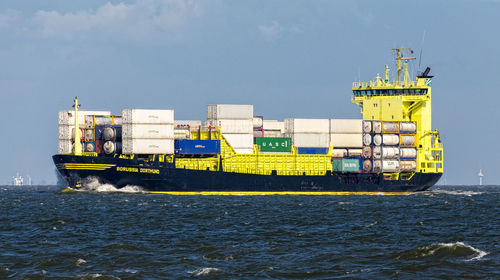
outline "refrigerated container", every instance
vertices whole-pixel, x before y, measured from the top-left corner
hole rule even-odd
[[[330,133],[333,134],[361,134],[363,131],[363,120],[359,119],[330,119]]]
[[[122,141],[123,154],[174,154],[174,139],[138,139],[124,138]]]
[[[231,119],[252,119],[254,115],[253,114],[253,105],[249,105],[227,104],[211,104],[207,106],[207,120]]]
[[[167,110],[145,109],[122,109],[122,121],[124,125],[127,124],[174,124],[174,110]]]
[[[345,148],[361,148],[363,145],[363,134],[330,134],[330,140],[334,148],[340,147]]]
[[[285,132],[295,134],[300,133],[302,134],[307,133],[311,133],[328,134],[330,131],[330,119],[306,119],[290,118],[284,120]]]

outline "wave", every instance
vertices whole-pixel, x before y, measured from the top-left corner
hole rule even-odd
[[[428,246],[420,247],[415,250],[408,251],[398,256],[397,255],[397,259],[403,259],[410,260],[428,258],[444,259],[445,258],[453,258],[464,259],[468,261],[477,260],[481,259],[489,253],[473,247],[462,242],[456,242],[454,243],[443,243],[433,244]]]
[[[206,268],[201,268],[194,271],[187,272],[191,274],[192,274],[196,276],[208,275],[210,274],[219,272],[220,270],[216,268],[208,267],[204,267]]]
[[[111,184],[104,184],[100,182],[97,178],[93,177],[89,177],[83,182],[82,187],[75,190],[81,192],[87,192],[110,193],[146,193],[147,191],[138,186],[130,185],[121,188],[117,188],[117,187]]]
[[[427,191],[411,193],[411,195],[437,195],[441,194],[452,195],[459,195],[468,196],[484,194],[486,192],[472,191],[450,190],[447,190],[437,189],[435,190]]]

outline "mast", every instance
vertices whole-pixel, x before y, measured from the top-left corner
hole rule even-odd
[[[81,132],[79,126],[78,110],[79,106],[78,99],[79,98],[75,97],[73,106],[75,110],[74,111],[75,124],[74,135],[74,155],[82,155],[82,146],[80,141],[81,137]]]

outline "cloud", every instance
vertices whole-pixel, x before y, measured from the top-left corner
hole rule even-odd
[[[270,24],[266,25],[260,25],[259,24],[258,29],[265,39],[271,41],[276,39],[280,37],[282,34],[287,33],[302,33],[301,29],[295,26],[285,27],[281,25],[278,21],[272,21]]]
[[[6,11],[2,12],[0,12],[0,28],[7,27],[9,26],[15,21],[19,18],[19,12],[11,9],[7,9]]]
[[[79,35],[91,32],[97,33],[119,35],[130,37],[146,37],[158,32],[162,32],[174,30],[187,24],[190,20],[200,16],[201,13],[200,2],[192,0],[137,0],[130,4],[121,3],[115,4],[108,2],[94,10],[83,10],[74,12],[62,13],[55,11],[50,11],[40,10],[36,12],[33,21],[40,29],[42,35],[48,37],[55,37],[72,38]]]
[[[284,29],[277,21],[273,21],[270,25],[262,25],[258,26],[258,28],[261,33],[266,39],[271,40],[276,39],[284,30]]]

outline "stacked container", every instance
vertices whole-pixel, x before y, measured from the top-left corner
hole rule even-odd
[[[276,120],[263,120],[263,131],[264,137],[283,137],[283,136],[285,132],[284,122]]]
[[[415,141],[416,125],[412,122],[393,122],[371,121],[363,121],[363,171],[388,172],[390,173],[395,172],[414,171],[416,168],[416,157],[417,153],[414,147]]]
[[[85,137],[84,152],[95,152],[98,154],[112,155],[117,153],[121,153],[121,143],[122,117],[113,115],[87,115],[85,118]],[[107,140],[112,142],[106,144]]]
[[[417,127],[414,122],[400,122],[400,168],[402,172],[408,172],[415,171],[417,167],[416,156],[417,158],[417,150],[415,146],[417,141],[416,137]]]
[[[74,148],[74,133],[75,125],[74,110],[66,110],[64,111],[58,111],[58,153],[61,154],[72,153]],[[82,148],[85,148],[85,143],[83,142],[85,139],[85,120],[87,115],[108,115],[111,113],[108,111],[86,111],[80,110],[78,115],[79,117],[79,128],[82,136],[80,140],[82,143]]]
[[[218,128],[229,143],[238,154],[253,154],[253,136],[254,128],[253,105],[213,104],[215,105],[207,105],[207,120],[204,126],[211,128]]]
[[[343,153],[345,157],[354,157],[359,158],[362,154],[363,139],[362,130],[363,121],[359,119],[330,119],[330,140],[333,146],[334,150],[334,154],[338,154]]]
[[[122,131],[123,145],[123,154],[174,154],[174,110],[157,110],[135,109],[122,109],[123,123]]]
[[[285,137],[291,138],[293,145],[297,146],[299,154],[326,154],[330,145],[330,124],[329,119],[284,119],[285,133]]]

